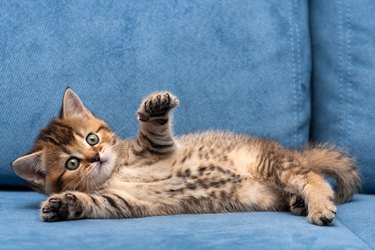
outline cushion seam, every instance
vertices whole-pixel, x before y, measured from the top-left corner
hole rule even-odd
[[[294,106],[292,109],[294,119],[295,127],[292,129],[294,130],[293,135],[294,146],[297,147],[298,143],[298,120],[299,120],[297,95],[298,79],[297,61],[298,53],[298,49],[296,43],[298,42],[297,39],[297,26],[295,18],[295,2],[296,1],[292,0],[288,2],[289,4],[289,11],[288,16],[289,14],[290,30],[290,34],[291,56],[291,70],[293,86],[292,93]]]
[[[346,48],[346,52],[347,70],[346,68],[347,80],[347,114],[348,118],[347,119],[346,133],[347,145],[351,145],[351,138],[350,138],[353,121],[352,116],[353,99],[352,90],[353,83],[352,82],[352,74],[351,69],[352,71],[351,54],[351,40],[352,38],[351,25],[350,10],[349,1],[346,0],[344,1],[345,5],[345,19],[347,31]]]
[[[300,9],[298,8],[298,4],[297,0],[294,0],[294,4],[295,18],[296,19],[294,23],[295,25],[296,47],[297,65],[296,64],[297,68],[296,74],[297,72],[296,93],[297,93],[296,98],[296,121],[297,119],[296,125],[297,143],[300,147],[300,143],[304,140],[302,140],[302,135],[299,130],[300,130],[301,125],[300,127],[302,108],[302,89],[301,87],[303,83],[302,78],[302,71],[301,67],[302,63],[301,60],[302,56],[301,49],[301,36],[299,26],[299,19],[298,21],[299,13]]]
[[[338,10],[337,8],[338,20],[338,36],[339,42],[338,55],[338,61],[339,93],[339,129],[340,127],[338,141],[341,146],[346,146],[350,145],[350,139],[352,124],[352,115],[351,117],[353,103],[352,98],[352,83],[351,79],[352,74],[351,69],[351,30],[350,7],[348,1],[344,0],[338,0],[337,2]]]
[[[339,113],[338,111],[339,117],[339,136],[338,140],[343,147],[344,131],[345,131],[344,126],[344,115],[345,111],[344,104],[344,78],[343,74],[344,68],[344,62],[343,49],[345,41],[343,33],[343,22],[342,5],[341,0],[338,0],[337,3],[338,26],[338,41],[339,45],[338,52],[338,66],[339,94]]]

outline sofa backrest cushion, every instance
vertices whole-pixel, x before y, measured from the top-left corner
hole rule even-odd
[[[14,0],[0,6],[0,73],[1,77],[0,94],[1,112],[0,185],[23,185],[22,181],[13,174],[10,165],[13,160],[29,151],[38,132],[59,111],[64,90],[69,85],[97,116],[107,121],[120,136],[128,138],[136,135],[138,124],[135,117],[135,112],[143,97],[153,91],[168,90],[180,97],[180,106],[175,113],[175,134],[181,134],[209,129],[227,130],[277,139],[286,146],[301,147],[308,139],[310,112],[310,94],[309,90],[310,68],[310,47],[308,34],[307,1],[289,1],[285,4],[275,1],[199,1],[151,1],[147,0],[87,2],[76,1],[39,3]]]
[[[354,0],[340,1],[331,1],[320,0],[311,2],[311,27],[314,68],[312,88],[313,98],[313,109],[312,136],[313,140],[334,143],[344,148],[357,159],[363,178],[363,186],[362,191],[366,193],[375,193],[375,78],[375,20],[374,16],[375,6],[375,1],[359,1]]]

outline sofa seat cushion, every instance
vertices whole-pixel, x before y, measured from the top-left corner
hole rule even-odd
[[[258,212],[223,214],[187,215],[152,217],[133,219],[111,220],[82,220],[51,223],[40,222],[38,207],[40,202],[44,200],[45,196],[32,192],[20,192],[0,191],[0,198],[0,230],[2,249],[65,249],[79,246],[80,249],[235,249],[299,249],[307,248],[312,249],[368,249],[370,244],[363,241],[360,234],[365,232],[359,229],[359,220],[349,220],[351,209],[360,206],[366,211],[369,216],[368,220],[374,222],[374,214],[370,215],[369,211],[372,207],[366,206],[375,203],[375,196],[358,196],[353,203],[338,207],[339,217],[332,226],[322,227],[309,224],[304,217],[294,216],[286,212]],[[355,232],[349,229],[357,228]]]
[[[340,206],[337,213],[337,217],[340,222],[349,229],[360,238],[364,241],[373,249],[375,249],[375,195],[356,195],[352,201],[344,204]]]

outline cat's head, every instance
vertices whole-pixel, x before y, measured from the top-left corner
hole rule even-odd
[[[69,88],[64,93],[62,108],[59,117],[52,120],[47,127],[41,130],[34,145],[32,152],[15,160],[12,164],[13,169],[17,175],[26,180],[32,188],[40,192],[48,194],[68,190],[90,191],[95,188],[109,178],[114,168],[116,159],[116,153],[114,149],[116,142],[116,137],[106,123],[93,115],[83,104],[77,95]]]

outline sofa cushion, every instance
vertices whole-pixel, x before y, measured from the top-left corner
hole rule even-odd
[[[307,1],[288,1],[284,5],[277,1],[199,1],[139,0],[90,2],[80,1],[46,2],[14,0],[3,3],[0,8],[0,70],[1,74],[0,97],[1,108],[0,117],[0,136],[2,140],[0,150],[0,184],[22,184],[21,180],[15,177],[10,168],[11,161],[29,151],[39,129],[58,113],[63,92],[67,86],[72,87],[93,112],[108,122],[118,134],[124,137],[134,137],[137,129],[135,114],[137,107],[144,96],[155,90],[170,90],[180,97],[181,105],[175,112],[175,132],[179,134],[208,129],[229,130],[277,139],[287,146],[296,147],[303,145],[308,139],[310,103],[309,81],[310,77],[310,46],[308,36]]]
[[[375,159],[375,135],[374,131],[375,125],[375,33],[375,20],[374,16],[375,2],[370,0],[358,1],[354,0],[336,1],[317,0],[311,2],[311,27],[313,55],[313,105],[312,139],[318,141],[329,142],[337,144],[346,149],[357,158],[363,177],[363,193],[375,193],[375,169],[374,165]]]
[[[370,248],[375,249],[375,215],[374,211],[375,205],[375,195],[356,195],[352,201],[344,204],[340,206],[337,213],[337,217],[340,222],[355,234],[367,244]]]
[[[117,220],[83,220],[49,223],[41,222],[39,218],[38,204],[47,197],[33,192],[9,192],[1,191],[0,196],[0,217],[2,221],[0,228],[1,241],[3,249],[65,249],[77,245],[81,249],[251,249],[371,249],[362,240],[339,221],[335,220],[332,226],[323,227],[309,224],[305,217],[295,216],[285,212],[259,212],[224,214],[190,215],[167,216]],[[375,195],[367,199],[375,200]],[[340,213],[341,206],[337,209]]]

